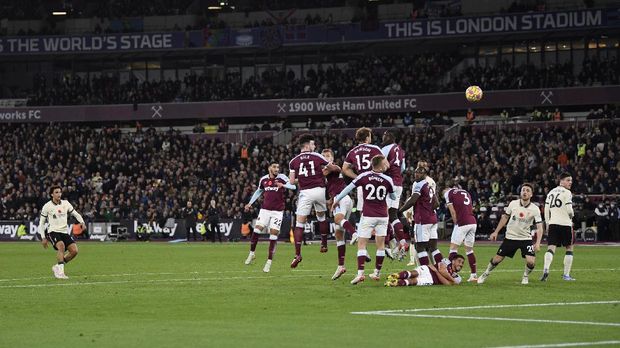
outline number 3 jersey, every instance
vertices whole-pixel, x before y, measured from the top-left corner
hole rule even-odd
[[[563,226],[572,226],[572,219],[574,215],[572,204],[572,195],[570,191],[562,186],[558,186],[550,191],[547,196],[545,202],[545,219],[548,224],[560,225]]]
[[[369,171],[360,175],[352,181],[352,185],[362,188],[364,201],[363,210],[363,217],[388,217],[388,211],[386,199],[388,195],[394,193],[394,185],[392,179],[388,176],[386,174]]]
[[[463,226],[467,225],[476,224],[476,219],[473,213],[473,209],[471,195],[466,191],[461,189],[453,188],[445,192],[445,199],[447,204],[450,205],[450,204],[454,207],[456,214],[458,220],[453,222],[459,226]]]
[[[296,173],[300,190],[311,189],[317,187],[325,187],[325,179],[323,175],[322,168],[329,163],[321,154],[315,152],[311,152],[303,152],[292,159],[289,163],[289,170]]]

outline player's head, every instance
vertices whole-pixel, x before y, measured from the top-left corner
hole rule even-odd
[[[522,199],[526,201],[530,200],[533,195],[534,189],[533,185],[529,183],[525,183],[521,185],[520,194],[521,199]]]
[[[333,162],[334,160],[334,155],[332,150],[327,148],[322,151],[322,155],[330,162]]]
[[[465,260],[464,256],[458,254],[451,260],[452,264],[452,270],[457,273],[460,272],[463,267]]]
[[[309,133],[304,133],[306,134],[302,134],[299,138],[299,145],[301,150],[304,151],[314,151],[315,149],[315,139],[313,135]]]
[[[427,170],[426,168],[422,166],[419,166],[415,169],[414,174],[415,180],[417,181],[421,180],[425,178],[427,174]]]
[[[419,160],[417,164],[417,167],[421,167],[425,168],[427,172],[429,171],[430,167],[430,165],[428,161],[423,159],[421,160]]]
[[[362,128],[357,129],[355,134],[355,138],[358,143],[364,143],[368,144],[372,142],[372,133],[371,129],[366,127],[362,127]]]
[[[272,176],[277,176],[279,173],[280,168],[279,164],[274,162],[275,163],[271,163],[268,170],[269,170],[269,174]]]
[[[52,185],[50,188],[49,193],[53,200],[57,201],[60,200],[60,199],[62,195],[62,190],[61,186],[57,185]]]
[[[372,165],[373,171],[378,172],[385,172],[389,166],[389,164],[386,159],[385,156],[381,155],[377,155],[372,158]]]
[[[393,131],[389,130],[386,130],[383,135],[382,142],[383,140],[383,145],[387,145],[395,143],[396,139],[396,137]]]
[[[563,172],[559,177],[559,185],[569,190],[571,189],[572,183],[572,178],[571,174],[567,172]]]

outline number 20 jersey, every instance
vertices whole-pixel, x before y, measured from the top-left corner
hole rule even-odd
[[[386,199],[389,194],[394,192],[394,185],[392,179],[385,174],[368,171],[358,176],[358,177],[351,183],[357,187],[361,187],[363,191],[363,197],[364,201],[363,208],[363,217],[388,217],[388,211]]]

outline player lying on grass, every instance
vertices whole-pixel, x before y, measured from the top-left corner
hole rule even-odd
[[[390,274],[384,286],[392,287],[401,286],[415,286],[438,285],[456,285],[460,284],[462,279],[458,273],[462,268],[464,264],[464,257],[461,255],[456,255],[451,261],[444,259],[435,266],[431,264],[417,267],[411,271],[406,271]]]

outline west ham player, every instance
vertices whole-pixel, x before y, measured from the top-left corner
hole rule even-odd
[[[358,225],[358,233],[359,237],[357,258],[358,262],[358,271],[357,276],[350,282],[354,285],[365,280],[364,270],[367,254],[366,246],[374,229],[377,250],[376,254],[375,269],[373,273],[368,276],[374,280],[380,280],[380,273],[385,255],[385,238],[387,233],[388,217],[387,204],[386,200],[389,194],[391,199],[395,199],[394,186],[391,178],[383,173],[389,166],[385,157],[381,155],[377,155],[371,159],[372,169],[357,176],[334,200],[332,209],[336,208],[341,200],[357,187],[362,188],[364,202],[363,207],[362,216]]]
[[[390,274],[384,286],[392,287],[401,286],[416,286],[439,285],[457,285],[461,283],[461,278],[458,274],[462,268],[464,263],[464,257],[457,254],[452,261],[444,259],[436,267],[432,265],[423,265],[418,267],[411,271],[404,271],[397,273]]]
[[[384,147],[381,150],[390,165],[385,174],[391,177],[394,183],[396,199],[392,200],[388,198],[388,202],[389,222],[388,229],[394,231],[399,242],[399,246],[396,245],[395,240],[390,238],[390,247],[393,248],[392,253],[395,254],[399,251],[405,251],[407,244],[407,237],[404,231],[402,223],[398,217],[398,210],[403,189],[402,185],[403,181],[403,177],[402,173],[406,170],[405,155],[404,151],[399,145],[395,143],[395,136],[392,131],[386,130],[383,135],[383,143]],[[402,253],[399,253],[402,257]]]
[[[417,255],[420,261],[420,265],[429,265],[429,260],[428,251],[432,249],[432,255],[435,263],[439,263],[443,258],[442,254],[437,248],[437,217],[435,210],[439,204],[434,190],[426,179],[427,171],[425,167],[420,166],[416,168],[414,173],[416,182],[414,183],[412,195],[399,210],[402,213],[414,205],[415,234]]]
[[[359,175],[372,169],[371,163],[371,159],[378,155],[382,155],[381,149],[377,146],[372,144],[372,132],[370,128],[363,127],[356,130],[355,139],[359,144],[356,146],[347,153],[342,169],[342,173],[349,178],[354,179]],[[362,188],[357,188],[357,204],[356,209],[359,211],[363,211],[363,205]],[[357,239],[357,234],[353,234],[350,244],[354,244]]]
[[[572,219],[574,216],[572,205],[572,195],[570,190],[572,185],[572,176],[568,173],[562,173],[559,178],[559,186],[551,190],[546,197],[545,206],[545,219],[547,224],[548,238],[548,248],[544,258],[544,264],[543,275],[540,281],[546,281],[556,248],[566,246],[566,253],[564,259],[564,268],[563,279],[569,281],[576,280],[570,276],[573,259],[573,249],[574,239]]]
[[[285,204],[285,189],[296,190],[295,186],[289,183],[289,178],[284,175],[279,173],[279,163],[272,163],[268,169],[268,174],[260,178],[257,190],[254,193],[249,202],[245,207],[245,211],[249,211],[253,203],[264,193],[264,199],[262,203],[253,233],[251,238],[250,251],[245,263],[247,266],[256,258],[255,253],[256,248],[260,234],[262,234],[265,227],[269,227],[269,237],[270,243],[268,257],[263,269],[264,272],[270,272],[273,256],[275,252],[278,236],[281,226]]]
[[[336,280],[346,272],[345,263],[346,244],[345,239],[345,230],[351,234],[355,233],[355,229],[348,219],[351,213],[353,205],[352,199],[347,194],[339,201],[337,206],[333,211],[335,227],[335,234],[338,253],[338,266],[331,280]],[[327,181],[327,189],[329,197],[333,200],[337,195],[345,189],[346,185],[342,176],[340,168],[337,165],[332,170],[324,169],[324,173]],[[333,151],[330,149],[324,149],[321,154],[332,164],[334,160]]]
[[[64,265],[76,257],[78,253],[78,248],[73,238],[69,235],[68,228],[68,216],[69,214],[76,218],[79,223],[83,231],[86,227],[82,217],[67,200],[61,200],[62,190],[60,186],[52,186],[49,191],[52,199],[45,204],[41,210],[41,216],[38,228],[39,233],[42,239],[42,244],[44,248],[48,248],[48,239],[52,244],[53,248],[57,251],[57,264],[51,267],[55,277],[59,279],[68,279],[64,271]],[[45,234],[45,223],[50,223]]]
[[[491,260],[486,270],[478,279],[478,284],[484,283],[489,274],[497,265],[503,261],[506,256],[512,258],[519,248],[522,256],[526,261],[526,265],[521,284],[528,284],[529,275],[535,267],[535,252],[539,251],[543,232],[542,221],[539,208],[530,201],[533,194],[533,188],[531,184],[525,183],[521,186],[520,195],[520,199],[511,201],[509,205],[504,209],[504,213],[501,218],[494,232],[489,237],[490,240],[496,240],[500,230],[507,224],[506,231],[506,235],[495,256]],[[530,229],[533,224],[536,224],[537,230],[537,242],[532,246],[532,238]]]
[[[465,190],[458,188],[449,188],[444,191],[444,198],[454,224],[453,232],[451,237],[450,252],[448,259],[451,260],[457,256],[458,248],[461,244],[465,244],[466,253],[471,272],[468,282],[477,282],[476,260],[473,248],[475,240],[475,235],[477,227],[477,222],[473,213],[473,209],[471,195]]]
[[[297,182],[299,186],[299,195],[297,204],[296,221],[294,232],[295,250],[296,254],[291,264],[291,268],[296,268],[298,264],[302,261],[301,250],[301,246],[304,230],[308,215],[314,207],[319,225],[320,234],[327,234],[329,231],[329,226],[325,216],[326,209],[325,180],[323,172],[324,167],[332,168],[328,161],[321,154],[314,152],[315,148],[314,136],[310,134],[302,134],[299,139],[301,153],[292,159],[289,164],[289,168],[290,172],[289,177],[291,183]]]

